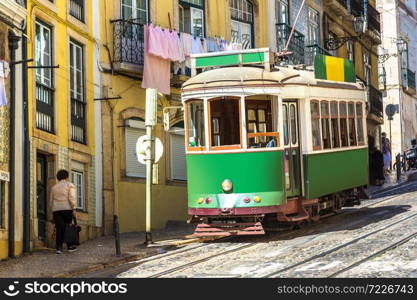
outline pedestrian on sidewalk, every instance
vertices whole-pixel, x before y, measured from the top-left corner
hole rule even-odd
[[[58,182],[52,187],[51,192],[51,197],[53,216],[54,221],[56,230],[56,254],[62,254],[64,240],[65,230],[67,224],[71,224],[72,220],[76,217],[76,189],[75,185],[67,181],[69,175],[68,171],[64,170],[59,170],[56,175]],[[76,251],[76,247],[73,245],[67,244],[68,250],[70,252]]]
[[[392,158],[391,157],[391,147],[389,139],[386,137],[386,133],[384,132],[381,134],[382,138],[382,151],[384,158],[384,174],[391,173],[390,167]]]
[[[370,184],[373,185],[381,186],[383,185],[385,181],[384,172],[384,159],[383,154],[375,145],[375,139],[371,136],[368,137],[369,157],[369,164]]]

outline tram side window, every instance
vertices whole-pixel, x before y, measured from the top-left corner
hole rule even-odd
[[[337,102],[331,102],[330,107],[331,119],[332,139],[332,147],[335,148],[339,148],[340,146],[339,124],[338,113],[338,106]]]
[[[210,100],[209,103],[211,122],[211,147],[228,146],[233,146],[240,147],[241,143],[240,128],[240,110],[239,99],[237,98],[226,97]]]
[[[358,142],[361,146],[362,145],[366,142],[364,141],[363,122],[363,114],[362,103],[357,103],[356,106],[357,127],[358,135]]]
[[[349,103],[348,105],[348,109],[349,127],[349,145],[352,146],[357,146],[356,130],[355,119],[355,108],[354,103]]]
[[[251,148],[274,147],[278,145],[278,132],[273,132],[272,117],[272,106],[270,100],[245,100],[246,112],[247,127],[248,139],[248,147]],[[284,137],[285,140],[285,134]]]
[[[315,150],[317,150],[321,149],[321,145],[320,124],[320,109],[319,102],[317,101],[313,101],[310,103],[311,115],[312,134],[313,148]]]
[[[341,138],[341,143],[342,147],[347,147],[349,146],[348,137],[348,132],[347,117],[347,113],[346,102],[340,102],[339,105],[340,124]]]
[[[197,101],[193,101],[189,103],[187,108],[188,116],[187,115],[188,121],[188,147],[205,147],[205,140],[204,117],[204,105],[202,100]]]
[[[321,101],[320,105],[321,107],[321,119],[322,133],[323,149],[330,149],[331,147],[331,141],[330,126],[329,122],[330,120],[329,105],[327,101]]]

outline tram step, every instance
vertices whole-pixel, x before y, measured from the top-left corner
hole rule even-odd
[[[199,224],[196,229],[193,235],[196,236],[219,236],[242,235],[261,235],[265,234],[265,232],[261,222],[255,222],[253,223],[235,223],[213,224]]]

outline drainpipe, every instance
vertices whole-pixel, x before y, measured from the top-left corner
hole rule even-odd
[[[15,70],[16,52],[19,46],[18,44],[20,39],[13,31],[9,31],[8,40],[9,40],[10,62],[10,109],[10,116],[9,151],[10,155],[9,164],[10,179],[9,186],[9,220],[8,225],[9,229],[9,233],[8,237],[9,241],[9,257],[14,259],[15,255],[15,174],[15,127],[15,117],[16,91],[16,74]]]
[[[23,92],[22,90],[23,104],[23,136],[24,140],[23,147],[23,168],[22,172],[23,176],[23,242],[23,249],[24,253],[28,253],[30,250],[30,180],[29,176],[30,164],[30,148],[28,124],[28,69],[26,61],[28,57],[27,48],[27,39],[23,37],[22,42],[22,60],[24,61],[22,67],[22,84]],[[27,34],[27,26],[24,33]]]

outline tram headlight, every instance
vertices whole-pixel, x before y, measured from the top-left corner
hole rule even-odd
[[[232,180],[226,179],[222,182],[221,187],[222,185],[222,190],[225,192],[229,192],[233,189],[233,185],[231,181]]]
[[[197,200],[198,204],[202,204],[204,201],[204,199],[202,198],[200,198]]]

